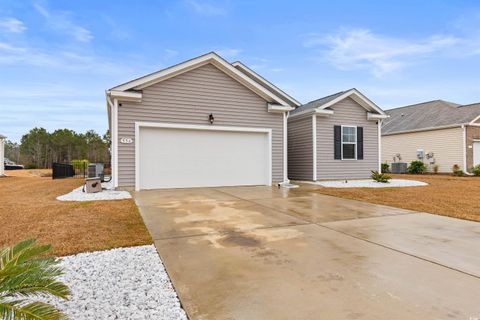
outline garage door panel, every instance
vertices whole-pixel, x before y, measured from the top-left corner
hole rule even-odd
[[[262,132],[248,132],[159,128],[147,128],[140,128],[140,185],[142,189],[222,186],[237,185],[260,185],[269,184],[270,174],[269,134]]]

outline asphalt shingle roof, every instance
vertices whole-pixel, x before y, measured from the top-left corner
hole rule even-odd
[[[406,131],[416,130],[468,123],[480,115],[480,103],[467,105],[463,105],[441,100],[436,100],[417,104],[388,110],[384,110],[391,117],[384,120],[382,130],[382,134],[389,134]]]
[[[346,92],[351,90],[347,90],[345,91],[337,92],[337,93],[327,96],[321,98],[316,100],[314,100],[303,105],[290,112],[291,115],[304,111],[314,109],[323,105],[333,100]]]

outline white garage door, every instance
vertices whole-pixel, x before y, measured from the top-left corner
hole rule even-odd
[[[170,188],[257,185],[269,185],[271,180],[270,170],[270,136],[268,132],[255,132],[173,128],[140,127],[139,131],[138,178],[137,182],[140,189]]]

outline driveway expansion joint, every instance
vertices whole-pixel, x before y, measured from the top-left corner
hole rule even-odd
[[[480,275],[478,275],[461,270],[426,258],[410,253],[401,250],[379,243],[363,238],[353,235],[343,231],[338,230],[320,223],[313,223],[316,225],[327,229],[347,236],[358,240],[366,242],[370,244],[376,245],[395,252],[402,254],[434,264],[438,266],[446,268],[451,270],[457,272],[479,279],[480,279]]]

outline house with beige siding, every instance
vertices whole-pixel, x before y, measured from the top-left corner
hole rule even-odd
[[[433,171],[434,166],[438,166],[438,172],[451,173],[453,165],[458,165],[463,171],[470,172],[473,166],[480,164],[480,104],[462,105],[441,100],[431,101],[388,110],[385,111],[391,117],[384,121],[382,128],[382,161],[389,163],[396,161],[409,162],[416,160],[421,160],[426,163],[429,171]]]
[[[299,102],[240,62],[230,63],[212,52],[114,87],[106,91],[107,108],[112,142],[112,179],[115,187],[142,189],[256,185],[271,185],[287,182],[287,113],[300,106]]]
[[[325,179],[343,179],[368,178],[373,170],[379,170],[380,162],[381,122],[388,117],[381,108],[380,108],[356,89],[350,89],[312,101],[295,109],[289,113],[288,122],[288,174],[290,179],[313,181]]]

